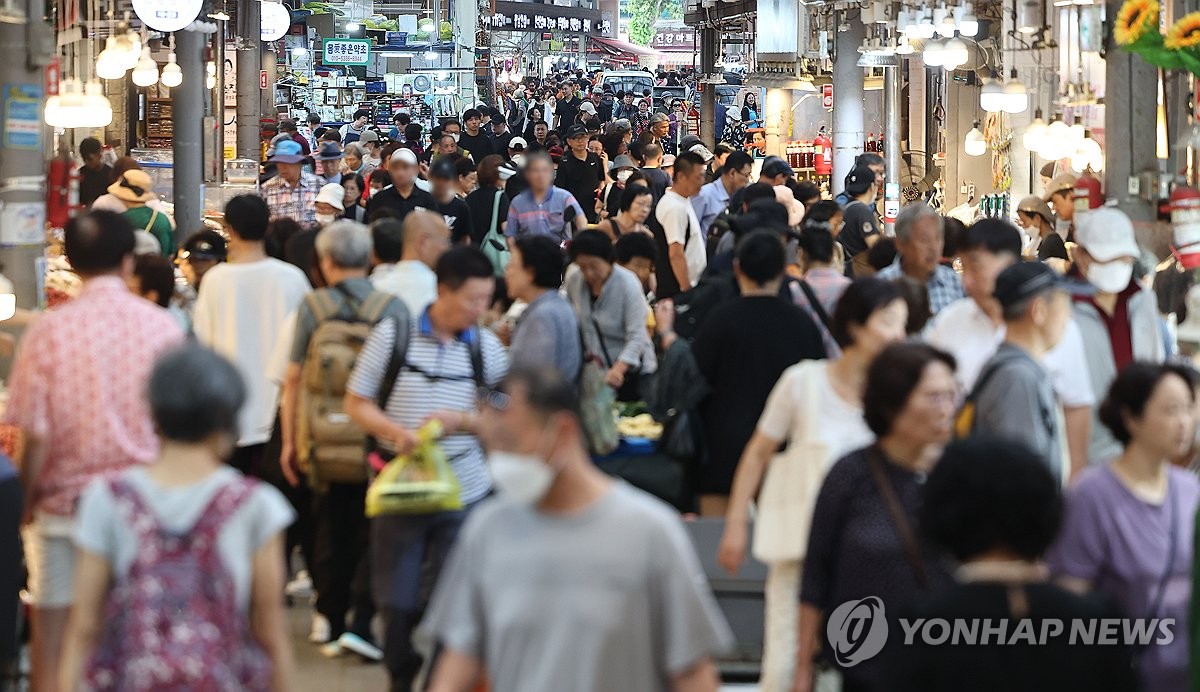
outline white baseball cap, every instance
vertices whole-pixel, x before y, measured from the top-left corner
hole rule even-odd
[[[417,165],[418,161],[415,153],[410,149],[406,147],[402,147],[394,152],[390,159],[391,162],[402,163],[409,165]]]
[[[596,115],[596,108],[591,102],[585,102],[580,106],[580,110],[589,114],[590,115]]]
[[[1141,252],[1137,245],[1133,225],[1128,216],[1116,208],[1102,207],[1090,211],[1077,213],[1075,220],[1075,233],[1077,242],[1096,262],[1105,263],[1124,257],[1140,257]]]
[[[520,151],[528,147],[527,141],[522,137],[513,137],[508,144],[509,149]]]
[[[342,185],[334,183],[323,185],[320,190],[316,199],[317,202],[323,202],[329,204],[339,210],[344,210],[343,200],[345,195],[345,191]]]

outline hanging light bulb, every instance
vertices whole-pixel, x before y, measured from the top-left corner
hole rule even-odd
[[[114,42],[115,55],[118,59],[118,65],[124,70],[129,70],[134,68],[137,64],[139,60],[143,46],[139,37],[136,33],[131,30],[127,30],[126,32],[117,36]]]
[[[134,68],[131,76],[134,84],[140,87],[147,87],[156,83],[159,78],[159,73],[157,64],[151,56],[149,48],[144,48],[141,57]]]
[[[986,112],[991,113],[1000,112],[1004,110],[1005,100],[1004,85],[998,76],[985,83],[981,88],[980,93],[980,108]]]
[[[942,66],[944,59],[944,51],[943,42],[939,41],[933,41],[925,43],[922,55],[923,61],[927,67],[937,67]]]
[[[1083,138],[1071,154],[1071,165],[1074,170],[1081,173],[1090,168],[1095,172],[1103,169],[1103,153],[1101,147],[1091,136],[1091,132],[1087,129]]]
[[[1034,153],[1039,152],[1042,146],[1042,140],[1046,133],[1047,126],[1042,117],[1042,112],[1040,108],[1035,111],[1035,118],[1026,129],[1022,136],[1022,144],[1027,151]]]
[[[174,51],[169,54],[167,64],[162,68],[160,79],[162,85],[171,88],[177,87],[183,82],[183,77],[181,69],[177,63],[176,55]]]
[[[974,122],[972,130],[968,132],[964,139],[964,152],[970,156],[981,156],[987,151],[987,143],[984,134],[979,128],[980,124],[978,120]]]
[[[1041,147],[1038,152],[1043,158],[1051,160],[1058,160],[1069,154],[1074,148],[1074,144],[1070,138],[1070,128],[1059,115],[1048,126],[1041,140]]]
[[[123,66],[123,57],[116,45],[116,38],[111,36],[105,40],[105,47],[96,58],[95,75],[99,78],[109,80],[122,78],[127,70]]]
[[[1026,87],[1019,81],[1016,69],[1015,68],[1011,71],[1009,80],[1003,89],[1003,110],[1008,113],[1012,114],[1016,114],[1024,112],[1028,109],[1029,101],[1029,96]]]
[[[951,38],[944,44],[943,53],[942,64],[947,71],[953,71],[966,64],[969,58],[968,46],[961,39],[955,38]]]
[[[936,31],[931,10],[927,9],[921,12],[917,21],[916,32],[919,37],[926,39],[932,38]]]
[[[44,112],[44,117],[48,125],[59,128],[66,129],[76,127],[75,122],[78,117],[78,112],[83,104],[83,85],[78,79],[63,79],[59,87],[59,94],[50,98],[47,102]]]
[[[82,124],[77,126],[90,128],[105,127],[111,123],[113,115],[110,101],[104,96],[102,86],[98,80],[93,79],[86,84],[80,121]]]
[[[497,80],[501,83],[509,82],[510,74],[506,67],[500,73]]]
[[[973,11],[972,6],[968,3],[964,3],[956,8],[955,13],[955,19],[960,35],[968,37],[973,37],[977,35],[979,29],[978,20]]]
[[[917,37],[919,33],[919,15],[917,10],[905,8],[901,10],[897,25],[908,37]]]
[[[901,55],[910,55],[916,52],[911,44],[907,35],[905,35],[900,38],[899,43],[895,51],[896,54]]]
[[[1086,130],[1082,122],[1082,117],[1077,114],[1074,118],[1074,122],[1069,128],[1069,135],[1071,148],[1067,151],[1066,155],[1070,155],[1072,149],[1078,146],[1084,140],[1085,136]]]
[[[1017,0],[1016,7],[1016,29],[1020,34],[1031,35],[1041,31],[1045,24],[1043,0]]]

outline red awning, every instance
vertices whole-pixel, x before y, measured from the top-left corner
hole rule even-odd
[[[601,52],[615,57],[620,54],[632,56],[636,62],[637,56],[654,56],[661,57],[662,53],[651,48],[615,39],[601,38],[588,36],[589,46],[588,53]],[[593,45],[597,50],[592,50]]]

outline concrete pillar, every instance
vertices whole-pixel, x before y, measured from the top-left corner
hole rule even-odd
[[[206,76],[203,56],[208,36],[199,31],[176,31],[176,56],[183,74],[183,82],[171,91],[174,108],[173,133],[173,187],[174,213],[177,230],[177,239],[181,240],[201,227],[204,203],[203,186],[203,121],[207,89],[205,84]]]
[[[259,0],[238,0],[238,31],[236,71],[237,77],[237,157],[257,160],[261,159],[260,134],[260,90],[259,86],[261,30],[261,9]]]
[[[700,137],[702,141],[715,145],[723,133],[715,131],[717,101],[715,85],[706,84],[701,94],[700,111]],[[706,26],[699,29],[698,36],[700,43],[700,55],[701,61],[700,72],[702,76],[715,74],[719,35],[715,28]]]
[[[764,124],[767,148],[766,154],[784,157],[783,139],[787,136],[787,128],[790,118],[792,102],[792,98],[790,89],[774,88],[768,88],[764,104]]]
[[[1129,186],[1129,178],[1143,172],[1157,170],[1156,152],[1157,112],[1155,93],[1158,87],[1157,69],[1138,56],[1118,49],[1113,38],[1109,35],[1105,63],[1105,132],[1108,133],[1105,154],[1104,188],[1109,199],[1119,199],[1126,196]],[[1121,4],[1118,0],[1108,0],[1108,16],[1115,17]]]
[[[885,228],[887,235],[894,235],[895,218],[898,213],[900,204],[900,162],[901,120],[900,114],[901,102],[901,66],[884,68],[884,118],[883,137],[886,181],[885,186],[884,211]]]
[[[279,120],[276,116],[274,86],[278,80],[277,67],[277,54],[272,48],[273,44],[263,43],[260,53],[260,71],[267,72],[267,89],[259,89],[260,106],[259,110],[262,115]],[[256,74],[256,85],[258,78]]]
[[[864,140],[864,70],[856,65],[860,54],[856,51],[862,43],[865,35],[865,26],[855,17],[848,22],[848,31],[837,31],[835,40],[836,56],[833,68],[834,99],[833,114],[833,170],[831,180],[831,192],[835,195],[843,191],[845,177],[852,170],[856,156],[862,152]]]

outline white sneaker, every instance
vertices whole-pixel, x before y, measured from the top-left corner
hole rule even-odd
[[[300,570],[292,580],[288,582],[285,588],[285,595],[294,599],[299,599],[310,598],[313,594],[313,584],[310,576],[307,570]]]
[[[319,614],[314,614],[312,618],[312,625],[309,637],[310,642],[316,644],[324,644],[328,642],[331,636],[331,626],[329,621],[323,616]]]
[[[338,643],[342,649],[355,653],[364,658],[374,662],[378,662],[383,660],[383,654],[382,650],[362,637],[351,632],[346,632],[339,638]]]

